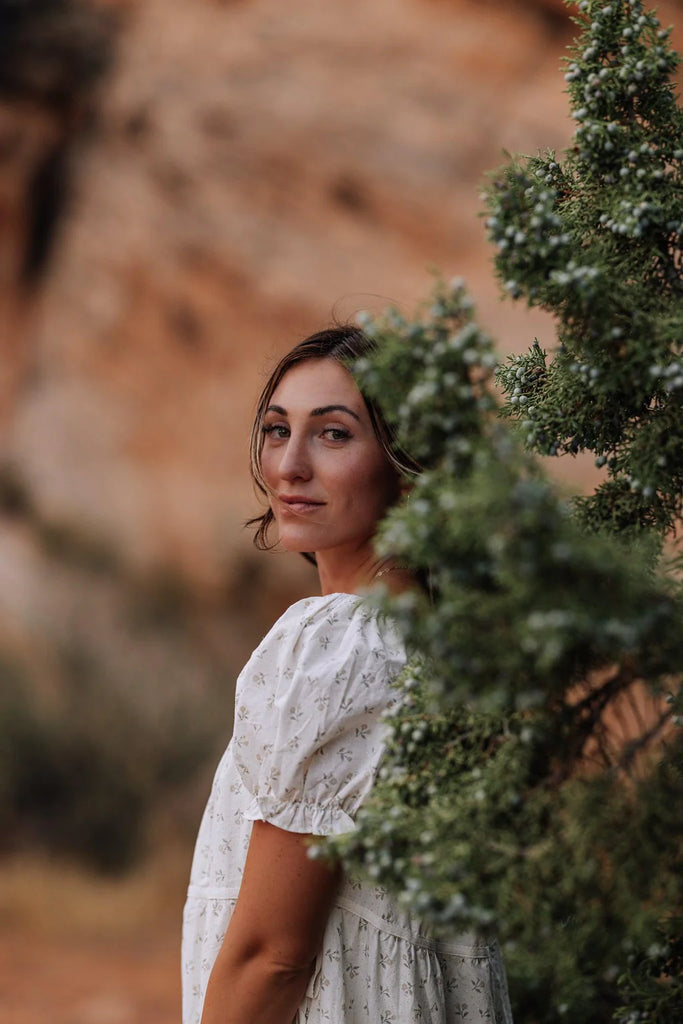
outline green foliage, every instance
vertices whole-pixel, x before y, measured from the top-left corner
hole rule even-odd
[[[355,369],[362,379],[365,390],[385,405],[386,383],[393,376],[406,384],[405,389],[389,411],[400,439],[409,444],[412,457],[427,468],[434,464],[436,452],[451,472],[456,473],[468,470],[481,432],[482,417],[494,409],[495,403],[485,386],[497,361],[490,338],[474,324],[472,303],[464,291],[464,282],[457,278],[448,287],[439,282],[424,317],[409,322],[395,309],[388,310],[383,320],[376,326],[368,317],[361,317],[368,336],[399,337],[400,344],[381,344],[372,360],[359,361]],[[475,365],[479,368],[476,383],[470,370]]]
[[[432,684],[448,703],[474,699],[499,708],[528,708],[561,694],[590,670],[628,658],[652,679],[668,671],[673,658],[683,655],[679,626],[680,606],[661,581],[650,578],[649,559],[634,549],[626,561],[621,549],[600,539],[583,536],[545,479],[531,473],[522,460],[518,465],[508,439],[492,432],[492,451],[481,450],[468,477],[447,473],[443,467],[425,474],[415,483],[410,502],[390,518],[380,540],[382,551],[398,552],[402,560],[430,566],[432,585],[440,598],[433,604],[416,594],[404,597],[397,612],[408,642],[418,650],[429,650]],[[491,635],[496,636],[495,665],[491,660]]]
[[[573,145],[560,161],[553,152],[516,159],[495,175],[488,189],[488,232],[497,249],[496,270],[508,293],[556,314],[559,346],[550,360],[536,343],[527,354],[513,357],[498,375],[507,398],[506,414],[519,421],[527,448],[542,454],[556,455],[590,450],[607,473],[606,482],[591,496],[576,503],[585,524],[594,529],[671,532],[683,508],[683,441],[680,430],[683,366],[683,111],[677,104],[671,78],[680,60],[670,47],[669,34],[639,0],[614,0],[608,4],[585,0],[579,4],[581,32],[565,75],[577,126]]]
[[[616,775],[601,774],[593,780],[575,779],[559,788],[551,778],[539,778],[539,746],[526,715],[513,716],[505,721],[462,708],[436,716],[419,705],[419,688],[409,689],[406,704],[398,716],[381,780],[359,820],[359,829],[335,844],[339,852],[375,882],[397,891],[404,906],[430,919],[435,929],[447,935],[455,928],[485,929],[493,921],[506,954],[513,1006],[518,1019],[526,1021],[607,1021],[619,997],[615,982],[635,948],[651,948],[657,935],[657,914],[680,898],[681,832],[675,786],[654,776],[643,783],[644,792],[630,792]]]
[[[619,986],[624,1004],[616,1013],[615,1019],[626,1024],[679,1024],[681,1007],[683,1003],[683,919],[673,916],[665,922],[658,942],[652,944],[644,954],[630,956],[628,971],[619,979]]]
[[[679,559],[660,558],[662,540],[673,531],[683,507],[683,284],[681,278],[683,119],[669,80],[677,61],[656,21],[638,0],[580,4],[582,32],[567,76],[578,123],[575,144],[560,163],[553,154],[514,160],[490,184],[488,228],[498,247],[496,267],[510,294],[555,313],[559,346],[549,357],[538,344],[497,370],[505,400],[499,410],[489,388],[494,359],[491,342],[477,327],[461,283],[438,286],[429,308],[410,320],[393,311],[363,324],[378,350],[355,368],[362,386],[381,402],[402,446],[424,466],[406,501],[388,515],[378,535],[378,552],[428,574],[428,592],[378,596],[379,605],[399,623],[411,653],[378,782],[359,816],[357,831],[327,843],[326,850],[379,884],[391,887],[405,907],[425,917],[437,931],[496,929],[504,947],[514,1012],[526,1024],[667,1022],[681,1019],[680,936],[676,911],[683,903],[683,822],[680,813],[683,772],[683,593]],[[547,481],[532,455],[592,451],[608,476],[589,498],[566,502]]]
[[[127,867],[138,851],[142,838],[143,813],[146,809],[146,786],[141,785],[139,764],[129,756],[140,730],[105,698],[97,709],[73,706],[56,713],[38,705],[18,668],[5,662],[0,667],[0,736],[2,787],[0,819],[4,850],[26,842],[54,852],[70,852],[103,871],[117,871]],[[122,736],[127,736],[130,744],[121,746]]]
[[[378,341],[377,359],[357,363],[356,371],[365,390],[379,399],[400,443],[424,465],[424,472],[412,482],[410,500],[391,512],[379,530],[378,549],[418,568],[429,567],[432,588],[439,600],[411,592],[391,606],[411,647],[430,654],[430,687],[439,700],[450,704],[473,699],[499,709],[529,708],[562,694],[590,670],[630,658],[632,673],[643,672],[653,681],[683,653],[683,638],[679,636],[680,605],[675,586],[651,575],[649,545],[632,546],[627,560],[622,547],[609,538],[588,536],[574,521],[538,467],[520,449],[508,430],[495,420],[495,400],[485,387],[493,365],[490,340],[473,323],[471,306],[459,281],[450,289],[440,284],[426,316],[408,322],[391,309],[378,323],[365,322],[365,330]],[[493,653],[491,637],[498,639]]]
[[[682,899],[681,822],[677,814],[682,746],[672,722],[683,710],[679,689],[664,697],[683,661],[683,593],[675,578],[652,572],[653,548],[586,531],[496,414],[496,402],[486,386],[492,371],[491,342],[474,324],[471,306],[460,282],[439,286],[427,311],[410,321],[393,312],[363,325],[377,343],[377,356],[355,367],[363,387],[382,402],[400,445],[419,457],[425,472],[414,480],[408,501],[388,514],[378,537],[378,550],[416,568],[429,568],[430,591],[379,599],[400,626],[413,656],[401,682],[402,700],[390,723],[392,734],[380,778],[352,834],[332,842],[331,849],[350,866],[394,890],[406,907],[430,920],[436,930],[496,928],[505,950],[515,1013],[525,1021],[551,1022],[573,1019],[603,1024],[620,1003],[617,981],[635,950],[653,946],[661,919]],[[623,735],[616,726],[632,699],[639,727]],[[638,679],[647,679],[650,696],[632,697]]]
[[[36,846],[48,852],[74,858],[99,871],[117,873],[129,868],[145,848],[148,828],[157,802],[170,796],[204,761],[208,749],[213,749],[213,724],[194,711],[188,726],[187,708],[160,707],[157,721],[151,722],[102,677],[101,668],[77,651],[70,651],[64,661],[62,674],[63,696],[53,701],[40,700],[24,667],[0,657],[0,831],[2,852]]]

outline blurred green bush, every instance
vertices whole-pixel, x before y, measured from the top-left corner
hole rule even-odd
[[[56,700],[40,698],[24,666],[0,653],[0,838],[2,853],[29,846],[75,858],[96,869],[113,874],[127,869],[145,849],[149,825],[167,801],[186,786],[205,762],[216,752],[219,732],[224,732],[227,715],[217,714],[216,702],[187,694],[159,708],[158,716],[152,719],[102,675],[102,668],[80,651],[72,648],[62,655],[60,696]]]

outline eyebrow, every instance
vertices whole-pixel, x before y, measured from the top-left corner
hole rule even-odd
[[[339,411],[347,413],[359,422],[361,422],[359,416],[347,406],[340,404],[334,404],[321,407],[317,407],[311,410],[310,415],[315,417],[327,415],[332,412]],[[276,405],[271,405],[266,409],[266,413],[273,412],[284,416],[288,415],[283,407]]]

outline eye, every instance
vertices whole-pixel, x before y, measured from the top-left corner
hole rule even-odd
[[[328,439],[334,441],[343,441],[349,439],[351,436],[351,432],[345,428],[335,427],[327,427],[322,431],[322,435]]]
[[[262,426],[262,432],[265,436],[280,440],[285,439],[289,436],[289,429],[286,425],[278,423],[268,424]]]

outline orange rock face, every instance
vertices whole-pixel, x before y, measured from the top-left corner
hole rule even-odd
[[[430,288],[429,267],[466,276],[481,312],[503,349],[522,348],[537,334],[552,342],[552,328],[543,318],[499,302],[479,213],[482,176],[509,152],[564,147],[571,131],[560,65],[572,29],[562,2],[507,3],[440,0],[352,0],[341,5],[261,0],[223,3],[148,0],[104,7],[124,10],[110,73],[98,87],[96,128],[85,131],[35,104],[27,117],[5,101],[0,130],[8,156],[0,169],[0,310],[3,314],[2,453],[19,474],[41,515],[52,521],[74,523],[108,542],[133,566],[172,562],[198,582],[211,583],[238,549],[247,550],[240,523],[253,507],[245,454],[251,413],[263,372],[277,355],[319,324],[394,302],[408,310]],[[42,283],[27,294],[16,287],[31,172],[58,132],[72,131],[68,170],[71,192]]]

